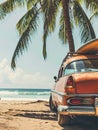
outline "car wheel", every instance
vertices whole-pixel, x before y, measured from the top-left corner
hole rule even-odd
[[[52,100],[52,96],[50,96],[49,103],[50,110],[54,112],[57,112],[57,109],[54,105]]]
[[[69,116],[60,114],[59,112],[58,115],[58,123],[60,126],[69,125],[71,120],[71,118]]]

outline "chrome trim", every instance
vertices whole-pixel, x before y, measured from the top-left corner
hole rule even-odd
[[[95,108],[96,114],[98,117],[98,98],[95,98]]]
[[[74,109],[72,110],[77,109],[75,110],[85,109],[90,110],[88,109],[92,110],[96,109],[94,107],[84,106],[67,106],[59,105],[58,108],[59,113],[61,111],[68,111]]]
[[[81,99],[79,100],[83,101],[83,97],[72,97],[68,99],[67,102],[68,103],[72,105],[74,104],[71,103],[71,99]],[[81,102],[80,104],[82,104]]]
[[[65,93],[53,90],[50,91],[61,96],[67,96],[67,94]]]
[[[72,109],[94,109],[94,107],[86,106],[70,106],[67,108]]]
[[[91,107],[81,106],[64,106],[60,105],[59,107],[58,105],[58,113],[65,115],[72,115],[70,114],[75,115],[94,115],[98,116],[98,112],[97,114],[96,111],[95,107]]]
[[[57,91],[55,90],[51,90],[51,92],[58,94],[62,96],[75,96],[88,97],[93,96],[98,97],[98,94],[69,94],[62,92]]]
[[[80,96],[83,97],[81,96],[86,97],[94,96],[98,97],[98,94],[66,94],[69,96]]]
[[[95,98],[95,106],[98,107],[98,98]]]

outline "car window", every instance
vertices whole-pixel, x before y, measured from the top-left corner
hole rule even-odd
[[[82,60],[79,60],[72,62],[66,66],[63,72],[63,75],[69,75],[67,74],[77,73],[91,71],[98,71],[98,59],[86,59]]]

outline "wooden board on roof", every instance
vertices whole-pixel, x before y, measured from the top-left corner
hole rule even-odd
[[[76,51],[76,53],[83,54],[94,54],[98,53],[98,39],[93,39],[95,40],[90,41],[81,47]]]

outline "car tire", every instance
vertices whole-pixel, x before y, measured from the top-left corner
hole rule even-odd
[[[69,116],[60,114],[59,112],[58,115],[58,123],[60,126],[69,125],[71,120],[71,118]]]
[[[51,111],[56,112],[57,112],[57,109],[54,105],[52,100],[52,96],[51,94],[49,101],[49,106]]]

